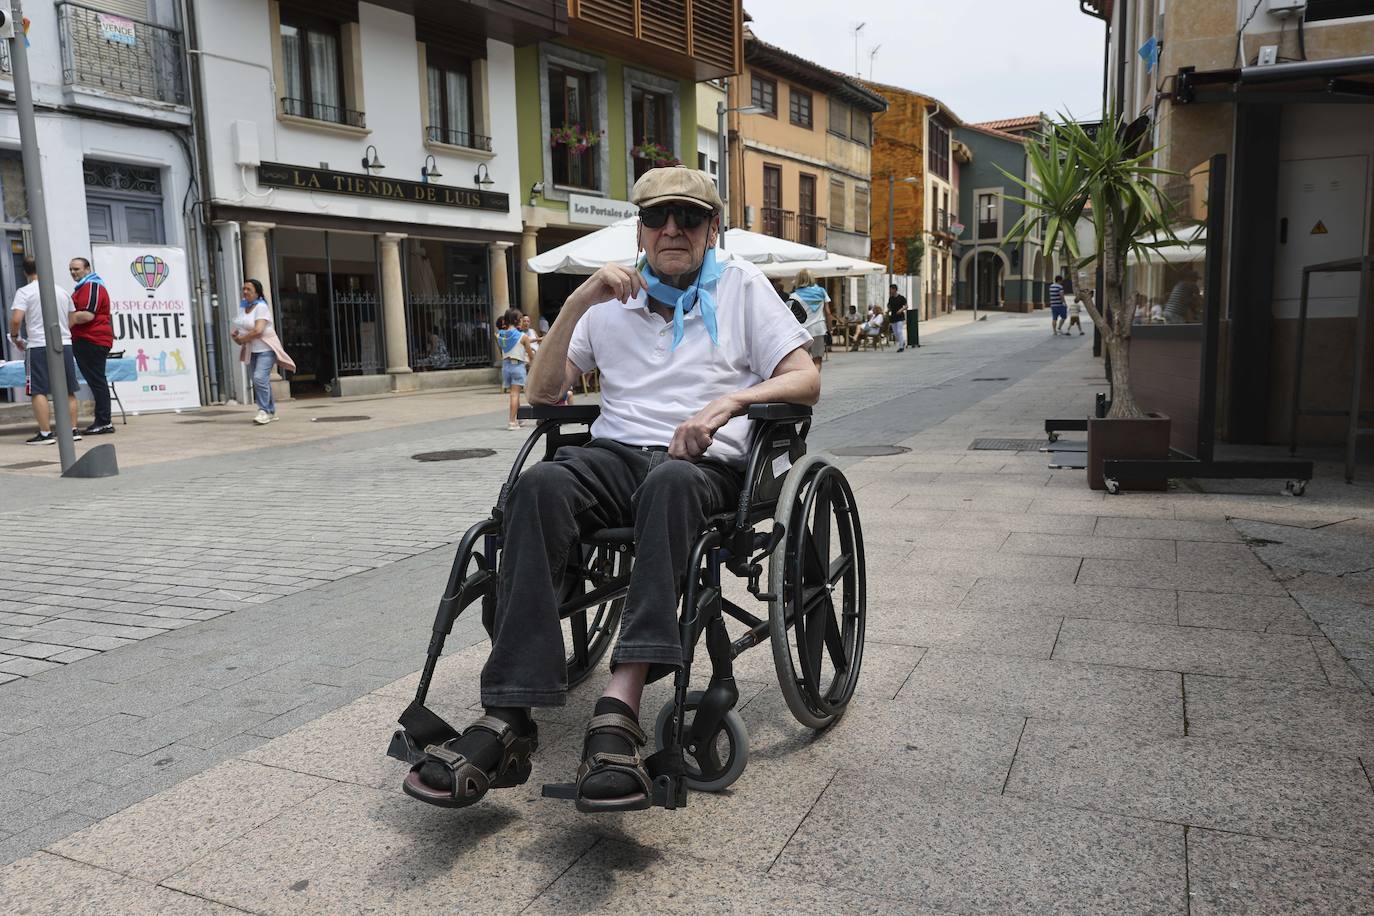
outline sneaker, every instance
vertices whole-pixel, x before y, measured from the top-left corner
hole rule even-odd
[[[25,445],[50,445],[56,443],[56,438],[51,432],[45,433],[40,431],[29,439],[25,440]]]
[[[83,437],[81,432],[82,431],[74,427],[71,432],[72,432],[72,437],[74,441],[80,441]]]
[[[82,434],[87,436],[96,435],[113,434],[116,432],[115,428],[112,424],[98,425],[93,424],[82,430]]]
[[[265,425],[271,422],[270,414],[263,410],[259,410],[256,415],[253,422],[258,425]]]
[[[269,414],[269,421],[272,422],[278,421],[281,417],[275,413],[271,413],[273,414]]]
[[[521,428],[518,423],[508,423],[507,430],[517,431]]]

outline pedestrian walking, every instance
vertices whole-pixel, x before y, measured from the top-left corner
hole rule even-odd
[[[76,257],[69,262],[69,272],[75,283],[71,296],[73,308],[70,318],[70,326],[74,359],[94,401],[94,419],[82,432],[86,435],[112,434],[116,431],[112,423],[110,391],[106,376],[106,364],[113,340],[109,293],[100,277],[93,271],[90,261],[83,257]]]
[[[1079,336],[1083,336],[1084,333],[1081,322],[1085,292],[1074,292],[1073,300],[1069,307],[1069,316],[1068,329],[1063,332],[1067,335],[1069,331],[1076,327],[1078,331]]]
[[[821,370],[825,349],[825,340],[835,320],[830,304],[831,300],[826,290],[817,283],[809,270],[803,269],[796,275],[792,292],[787,301],[805,330],[812,335],[810,350],[811,358],[817,370]]]
[[[1064,327],[1067,320],[1067,307],[1064,294],[1063,280],[1062,276],[1056,275],[1049,287],[1049,293],[1052,322],[1052,331],[1054,335],[1066,334]]]
[[[897,345],[897,352],[902,352],[907,348],[906,329],[907,299],[898,292],[898,287],[895,283],[889,285],[889,298],[887,303],[888,315]]]
[[[29,396],[38,431],[26,444],[33,445],[56,444],[56,437],[51,429],[50,384],[46,347],[50,345],[59,346],[62,350],[71,419],[75,425],[77,414],[76,392],[79,387],[69,327],[72,302],[68,293],[60,287],[54,287],[61,338],[51,345],[47,340],[41,305],[36,262],[31,257],[22,263],[27,283],[17,291],[13,300],[10,321],[10,341],[26,355],[26,392]],[[79,430],[73,426],[72,435],[77,441],[82,438]],[[22,327],[25,337],[19,336]]]
[[[265,298],[262,283],[255,279],[246,279],[242,287],[242,296],[240,312],[231,331],[231,338],[240,345],[240,360],[250,364],[252,383],[258,411],[253,422],[258,425],[265,425],[278,419],[271,387],[271,370],[275,363],[290,372],[297,367],[284,350],[275,332],[271,308]]]
[[[512,308],[507,311],[500,321],[497,339],[501,355],[501,384],[509,389],[509,403],[508,430],[518,430],[520,426],[517,415],[522,391],[526,383],[527,368],[533,353],[529,337],[521,330],[522,316],[518,310]]]

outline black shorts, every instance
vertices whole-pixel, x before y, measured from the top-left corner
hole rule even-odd
[[[46,351],[47,347],[31,347],[26,350],[26,394],[30,396],[41,395],[47,397],[50,393],[50,383]],[[72,347],[63,347],[63,359],[68,390],[69,394],[74,396],[77,392],[79,385]]]

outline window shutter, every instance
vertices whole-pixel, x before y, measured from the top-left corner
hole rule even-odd
[[[95,0],[82,4],[100,11],[140,20],[149,20],[148,0]]]
[[[430,45],[457,56],[472,60],[486,59],[486,37],[480,32],[416,17],[415,24],[417,41]]]
[[[313,16],[340,22],[358,22],[358,0],[291,0],[282,3],[283,11],[293,10]]]

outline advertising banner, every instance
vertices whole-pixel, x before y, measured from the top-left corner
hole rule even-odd
[[[134,383],[119,383],[118,392],[124,406],[131,411],[183,409],[201,407],[186,256],[182,248],[165,246],[97,244],[93,246],[92,262],[110,294],[114,343],[112,349],[133,360],[138,377]]]

